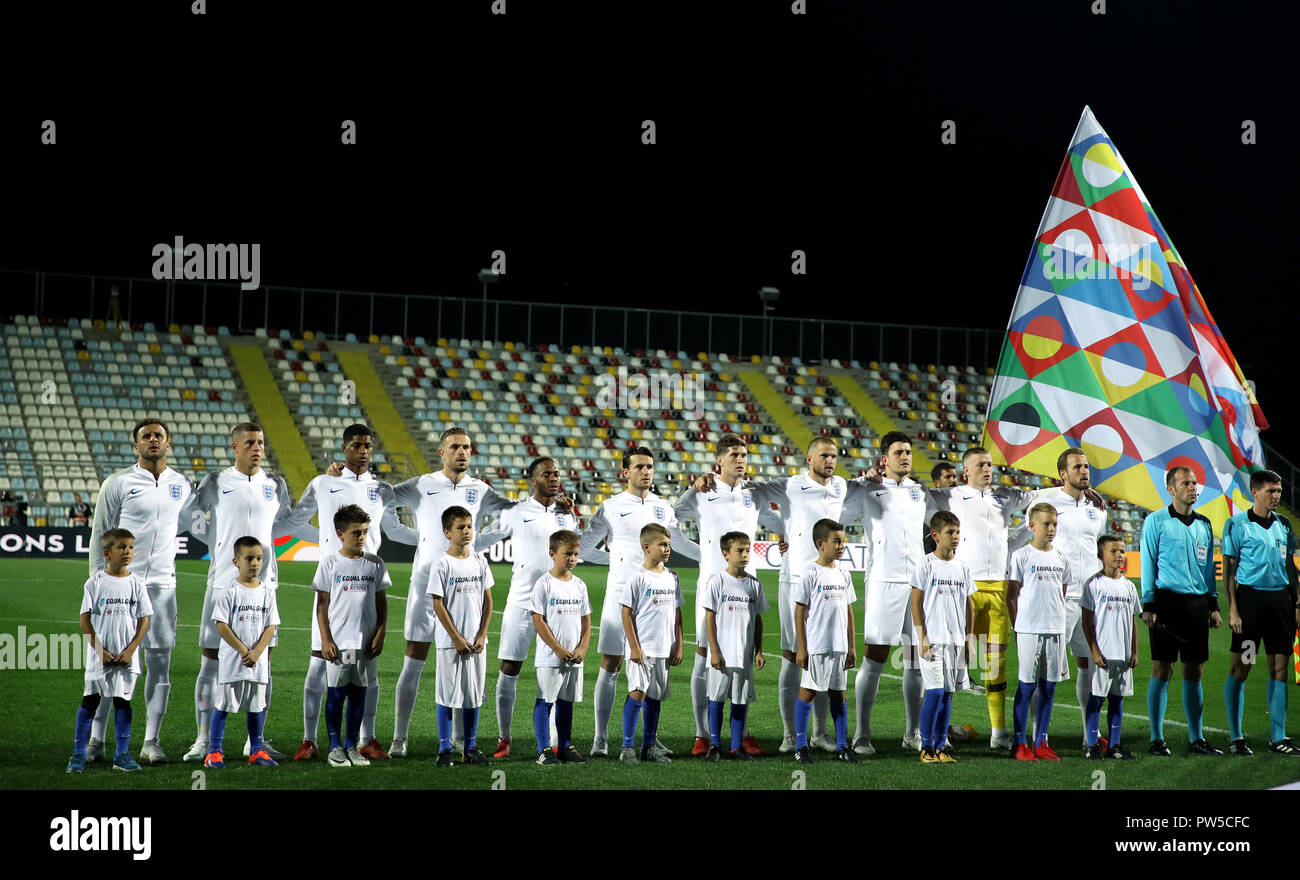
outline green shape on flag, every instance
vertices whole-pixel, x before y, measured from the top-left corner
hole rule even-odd
[[[1114,408],[1139,415],[1157,422],[1166,427],[1189,434],[1195,434],[1195,427],[1191,425],[1176,394],[1166,379],[1113,404]]]

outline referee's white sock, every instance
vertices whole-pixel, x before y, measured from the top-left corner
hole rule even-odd
[[[905,703],[905,727],[907,737],[920,736],[920,711],[924,696],[923,682],[919,668],[912,665],[905,665],[902,684]]]
[[[496,703],[499,731],[499,739],[507,741],[512,740],[512,719],[516,698],[518,675],[508,675],[503,671],[499,673],[496,691]]]
[[[196,741],[201,742],[209,742],[209,729],[214,691],[217,683],[218,659],[202,656],[195,687],[195,702],[196,722],[198,731]]]
[[[380,688],[377,680],[375,685],[366,687],[362,722],[360,727],[358,747],[366,745],[375,739],[374,732]]]
[[[322,703],[326,687],[326,661],[321,657],[311,656],[304,682],[303,709],[304,725],[303,741],[317,742]]]
[[[608,727],[616,693],[618,675],[601,668],[599,672],[594,691],[594,704],[595,724],[594,739],[601,742],[608,743]]]
[[[1077,668],[1071,671],[1075,674],[1075,687],[1076,697],[1079,703],[1083,721],[1084,737],[1085,743],[1087,736],[1087,705],[1091,696],[1091,667],[1081,670]]]
[[[794,702],[796,697],[800,675],[800,669],[794,661],[788,659],[783,656],[778,682],[778,703],[783,725],[783,737],[793,737],[795,732],[794,717]]]
[[[814,721],[813,736],[818,738],[827,735],[826,724],[829,707],[829,696],[826,691],[816,693],[813,701]]]
[[[855,680],[856,715],[854,742],[862,741],[869,742],[871,738],[871,712],[884,668],[884,663],[864,658]]]
[[[170,681],[171,648],[165,649],[146,649],[144,653],[146,668],[145,684],[146,714],[145,741],[157,741],[160,735],[161,724],[167,708],[171,686]]]
[[[395,710],[394,741],[406,741],[408,734],[411,716],[416,701],[422,669],[425,664],[424,660],[418,660],[406,655],[395,689]]]
[[[696,737],[709,738],[708,720],[708,701],[707,688],[708,662],[706,657],[696,653],[690,679],[692,707],[696,725]]]

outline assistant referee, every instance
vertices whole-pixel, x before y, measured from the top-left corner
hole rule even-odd
[[[1213,554],[1213,532],[1209,519],[1192,510],[1200,489],[1193,469],[1180,465],[1167,471],[1166,484],[1171,496],[1170,507],[1151,512],[1144,521],[1141,534],[1142,618],[1149,628],[1152,675],[1148,690],[1151,755],[1167,757],[1172,754],[1164,739],[1163,726],[1168,686],[1176,658],[1182,660],[1182,691],[1191,750],[1193,754],[1222,755],[1223,751],[1207,743],[1202,734],[1203,694],[1201,681],[1204,663],[1208,660],[1209,628],[1221,626]]]

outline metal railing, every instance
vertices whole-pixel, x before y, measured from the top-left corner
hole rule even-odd
[[[984,367],[997,363],[1005,333],[1004,329],[970,329],[753,314],[746,315],[520,301],[516,300],[272,287],[242,292],[237,282],[171,281],[46,272],[0,271],[0,299],[17,314],[70,318],[109,316],[114,285],[118,287],[117,308],[123,322],[152,322],[162,330],[172,323],[228,327],[235,335],[285,328],[297,338],[307,329],[331,338],[382,336],[484,339],[573,346],[620,346],[626,351],[638,349],[721,352],[748,358],[752,355],[798,357],[803,361],[850,360]]]

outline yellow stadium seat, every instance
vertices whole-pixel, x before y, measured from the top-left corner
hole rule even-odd
[[[78,350],[77,353],[77,359],[80,361],[90,361],[90,356],[89,351],[85,350]]]
[[[566,445],[570,448],[577,448],[580,444],[579,438],[571,436],[566,439]]]
[[[205,463],[203,458],[191,458],[192,468],[199,469],[205,469]]]
[[[445,424],[451,421],[451,416],[449,411],[439,411],[439,421]]]
[[[183,391],[182,398],[183,400],[192,401],[196,400],[195,392],[191,389],[186,389]]]
[[[168,332],[174,334],[178,334],[181,332],[179,324],[173,323],[168,326]]]
[[[512,375],[512,380],[515,382],[525,382],[525,374],[521,372],[514,372]]]
[[[606,408],[601,410],[602,416],[606,418],[611,418],[615,416],[614,410]]]
[[[380,337],[376,334],[371,333],[367,340],[371,344],[378,344],[380,341]],[[381,348],[381,353],[388,353],[384,352]]]
[[[760,364],[762,361],[759,355],[756,354],[751,356],[751,363]]]
[[[439,337],[437,341],[437,346],[442,347],[447,347],[448,343],[446,338]]]
[[[408,361],[406,356],[397,356],[395,362],[397,366],[401,366],[403,367],[408,366]]]
[[[689,463],[694,462],[694,454],[688,451],[684,451],[680,453],[683,461]]]
[[[556,356],[551,353],[546,353],[543,358],[544,362],[548,364],[552,364],[556,362]]]
[[[481,358],[475,360],[474,364],[476,369],[481,370],[486,369],[486,361]]]
[[[161,346],[157,343],[151,343],[149,346],[149,352],[152,354],[161,354]]]
[[[577,345],[572,345],[570,353],[573,355],[581,355],[582,351],[581,347]]]
[[[667,421],[668,428],[673,430],[677,430],[679,426],[677,421],[671,419]]]
[[[101,330],[105,329],[105,322],[100,319],[94,319],[92,324],[93,328],[97,330]]]
[[[471,393],[471,399],[475,401],[479,401],[483,400],[483,395],[482,391],[478,390],[472,390]]]
[[[755,466],[747,463],[746,470],[746,476],[755,476],[757,473]]]
[[[508,422],[511,424],[520,424],[519,414],[513,412],[508,414]]]
[[[516,350],[514,342],[505,342],[505,350],[512,352]]]
[[[448,378],[460,378],[460,373],[459,369],[455,368],[451,368],[447,370]]]
[[[564,422],[565,426],[572,428],[576,427],[576,423],[575,419],[571,416],[564,416]]]
[[[303,383],[307,382],[307,375],[305,371],[298,371],[294,373],[295,380],[299,383]]]
[[[308,331],[304,331],[303,338],[306,340],[314,341],[316,337],[314,331],[306,330]]]
[[[608,430],[602,427],[596,429],[596,436],[600,439],[606,439],[608,436]]]
[[[304,344],[302,340],[293,340],[291,343],[292,350],[296,351],[300,351],[304,350]]]
[[[706,441],[706,449],[708,452],[716,454],[717,450],[715,441]]]
[[[317,351],[312,351],[309,355],[309,360],[316,363],[321,363],[323,359],[321,352]]]
[[[731,382],[732,380],[731,374],[727,373],[720,373],[719,375],[720,381],[725,382]]]
[[[379,350],[379,354],[384,355],[388,355],[392,353],[390,347],[386,344],[380,346]],[[377,337],[371,337],[376,340],[377,342]]]
[[[561,405],[561,397],[557,394],[552,394],[547,397],[548,402],[552,405]]]

